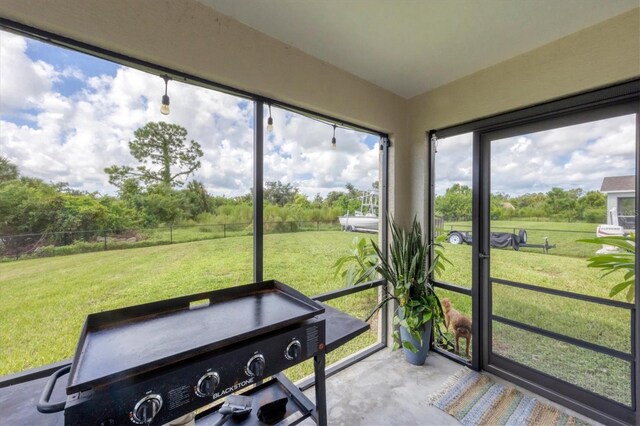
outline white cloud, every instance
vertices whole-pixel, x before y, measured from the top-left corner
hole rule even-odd
[[[457,183],[461,185],[472,186],[472,134],[468,133],[438,140],[437,145],[437,151],[435,155],[435,192],[439,195],[444,194],[446,189]]]
[[[516,194],[537,191],[548,191],[551,187],[574,188],[581,188],[585,190],[598,190],[605,176],[631,175],[635,174],[635,116],[629,115],[565,127],[492,142],[492,190]],[[528,148],[524,150],[520,149],[525,143]]]
[[[159,113],[160,100],[164,92],[164,81],[159,77],[121,66],[114,75],[88,75],[80,68],[66,66],[60,69],[27,56],[27,44],[24,38],[0,32],[0,44],[2,48],[2,82],[3,92],[0,104],[11,111],[11,115],[0,115],[0,151],[19,167],[21,174],[40,178],[46,181],[68,182],[72,188],[113,194],[116,190],[109,185],[103,169],[111,165],[137,165],[136,160],[130,155],[128,145],[135,130],[150,121],[165,121],[181,125],[188,130],[188,138],[199,142],[203,150],[202,166],[195,176],[212,194],[232,196],[246,194],[253,185],[253,105],[246,100],[175,81],[169,81],[168,92],[171,99],[171,114],[165,117]],[[269,136],[265,148],[265,180],[279,180],[294,184],[311,197],[318,192],[324,195],[329,191],[343,189],[347,181],[366,190],[378,178],[379,150],[366,144],[364,134],[342,129],[337,130],[338,145],[336,151],[330,150],[332,127],[273,107],[275,132]],[[80,88],[73,93],[56,88],[69,79],[80,82]],[[26,115],[33,120],[27,125],[14,119],[18,114]],[[23,83],[26,75],[30,83]]]
[[[519,137],[516,142],[510,149],[511,152],[522,153],[527,151],[531,144],[531,140],[526,138],[527,137]]]
[[[24,38],[10,33],[0,31],[0,114],[8,114],[20,109],[33,108],[41,102],[44,96],[51,88],[55,73],[52,66],[41,61],[33,61],[26,55],[27,43]]]
[[[530,192],[545,192],[553,187],[572,188],[581,188],[585,190],[599,190],[604,176],[635,175],[635,115],[628,115],[493,141],[491,143],[491,192],[502,192],[514,195]],[[436,158],[436,193],[441,194],[454,183],[472,186],[472,134],[467,134],[439,140]]]
[[[272,114],[274,121],[274,133],[268,138],[265,149],[265,181],[279,180],[293,184],[310,197],[319,192],[323,196],[331,191],[342,190],[348,182],[360,189],[371,189],[373,182],[378,181],[379,157],[379,149],[377,144],[370,148],[365,142],[366,134],[340,128],[336,130],[336,149],[331,149],[331,139],[333,135],[333,128],[328,124],[314,121],[299,115],[272,108]]]

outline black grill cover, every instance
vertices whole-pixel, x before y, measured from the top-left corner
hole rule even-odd
[[[517,251],[519,248],[519,239],[517,235],[512,233],[492,232],[490,239],[490,246],[493,248],[512,248]]]

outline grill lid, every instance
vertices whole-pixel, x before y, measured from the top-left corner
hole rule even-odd
[[[221,348],[310,318],[324,312],[324,307],[285,284],[273,280],[220,290],[92,314],[87,317],[76,350],[67,388],[67,395],[113,382],[175,363],[183,359]]]

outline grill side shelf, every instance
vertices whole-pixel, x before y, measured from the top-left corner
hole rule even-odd
[[[367,331],[370,327],[368,323],[343,312],[323,303],[321,303],[325,308],[325,312],[318,317],[326,320],[326,352],[328,353],[334,350],[361,334]]]

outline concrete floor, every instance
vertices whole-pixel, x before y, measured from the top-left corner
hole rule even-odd
[[[329,425],[383,425],[387,426],[394,425],[435,425],[439,426],[460,425],[457,420],[444,412],[428,404],[428,397],[439,390],[447,379],[461,369],[463,366],[435,353],[431,352],[424,366],[415,366],[404,361],[402,351],[393,352],[388,349],[384,349],[327,379],[327,410]],[[598,423],[516,386],[520,391],[533,396],[585,421],[598,426]],[[316,399],[312,388],[304,392],[312,401]],[[314,421],[306,420],[303,425],[314,425]],[[504,381],[492,375],[496,381]]]
[[[428,404],[427,399],[429,395],[438,391],[446,380],[464,367],[432,352],[423,366],[414,366],[404,360],[402,351],[393,352],[388,349],[384,349],[327,379],[327,397],[328,425],[461,425],[456,419]],[[304,393],[314,402],[315,395],[312,388]],[[306,422],[302,424],[315,424]]]

